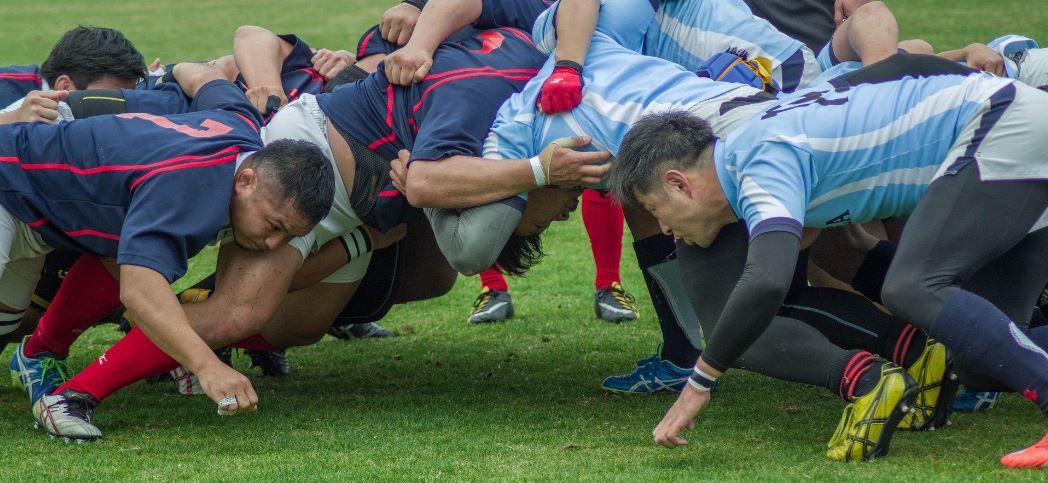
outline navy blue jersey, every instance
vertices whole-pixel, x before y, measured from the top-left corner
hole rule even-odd
[[[362,80],[342,86],[331,93],[317,96],[318,104],[337,128],[385,159],[396,159],[399,149],[411,150],[411,160],[438,160],[457,155],[481,156],[483,142],[501,104],[525,85],[539,70],[547,57],[537,51],[527,32],[510,27],[486,30],[466,29],[468,33],[462,40],[443,42],[435,53],[431,70],[422,82],[407,86],[393,86],[387,80],[381,63],[377,72]],[[375,209],[380,229],[397,224],[404,219],[407,202],[400,193],[388,185],[379,191]]]
[[[295,35],[291,34],[278,35],[283,40],[293,46],[289,55],[285,58],[281,67],[281,80],[283,89],[289,102],[295,100],[303,93],[316,94],[322,93],[327,80],[313,68],[312,59],[314,52],[310,46]],[[248,87],[242,76],[238,75],[235,83],[246,91]]]
[[[23,66],[8,66],[0,67],[0,108],[5,107],[23,98],[32,90],[41,90],[43,85],[43,80],[39,74],[39,68],[35,65],[25,65]]]
[[[259,116],[240,90],[227,81],[214,81],[202,87],[194,101],[195,112],[166,116],[135,113],[103,116],[57,124],[23,123],[0,126],[0,205],[39,232],[48,246],[118,258],[118,263],[143,266],[157,271],[171,282],[185,273],[187,259],[203,249],[227,223],[237,156],[262,149]]]

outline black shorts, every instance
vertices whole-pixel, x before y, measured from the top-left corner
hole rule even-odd
[[[403,240],[389,247],[374,252],[366,273],[354,295],[333,322],[332,327],[338,327],[354,324],[374,322],[382,319],[393,306],[398,287],[398,283],[407,257],[403,256]]]

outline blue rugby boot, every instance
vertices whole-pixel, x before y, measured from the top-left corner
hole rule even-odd
[[[24,389],[28,396],[31,404],[35,403],[40,397],[51,392],[70,379],[70,372],[64,356],[60,358],[45,352],[32,357],[25,356],[23,350],[26,342],[30,336],[25,336],[16,348],[10,364],[10,369],[13,386]]]

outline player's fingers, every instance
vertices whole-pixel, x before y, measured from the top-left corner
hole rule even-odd
[[[41,98],[33,99],[32,103],[41,108],[53,110],[57,109],[58,105],[58,101],[44,97],[39,97]]]
[[[391,22],[384,16],[380,22],[379,27],[380,34],[383,39],[390,41],[388,34],[391,26]]]
[[[843,22],[844,18],[844,12],[842,2],[838,0],[834,2],[834,19],[835,25],[839,25]]]
[[[38,119],[49,122],[53,122],[57,120],[58,116],[57,110],[49,109],[45,109],[39,108],[34,110],[34,114]]]
[[[684,438],[676,434],[672,434],[674,435],[670,435],[669,440],[673,445],[672,447],[687,445],[688,441]]]
[[[160,58],[155,58],[153,62],[149,64],[148,69],[150,72],[158,70],[161,66],[161,62]]]
[[[410,27],[406,26],[402,26],[400,31],[398,34],[397,45],[406,45],[410,38],[412,34],[413,28],[408,28]]]
[[[414,76],[414,82],[422,82],[428,74],[432,65],[430,61],[427,60],[420,65],[416,70]]]
[[[399,21],[397,22],[391,22],[390,28],[388,29],[387,34],[383,36],[385,40],[399,44],[399,38],[401,30],[401,26]]]

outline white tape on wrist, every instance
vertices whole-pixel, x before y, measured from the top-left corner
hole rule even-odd
[[[543,168],[541,160],[539,156],[536,156],[529,159],[530,163],[533,173],[537,187],[543,187],[547,185],[547,180]]]

